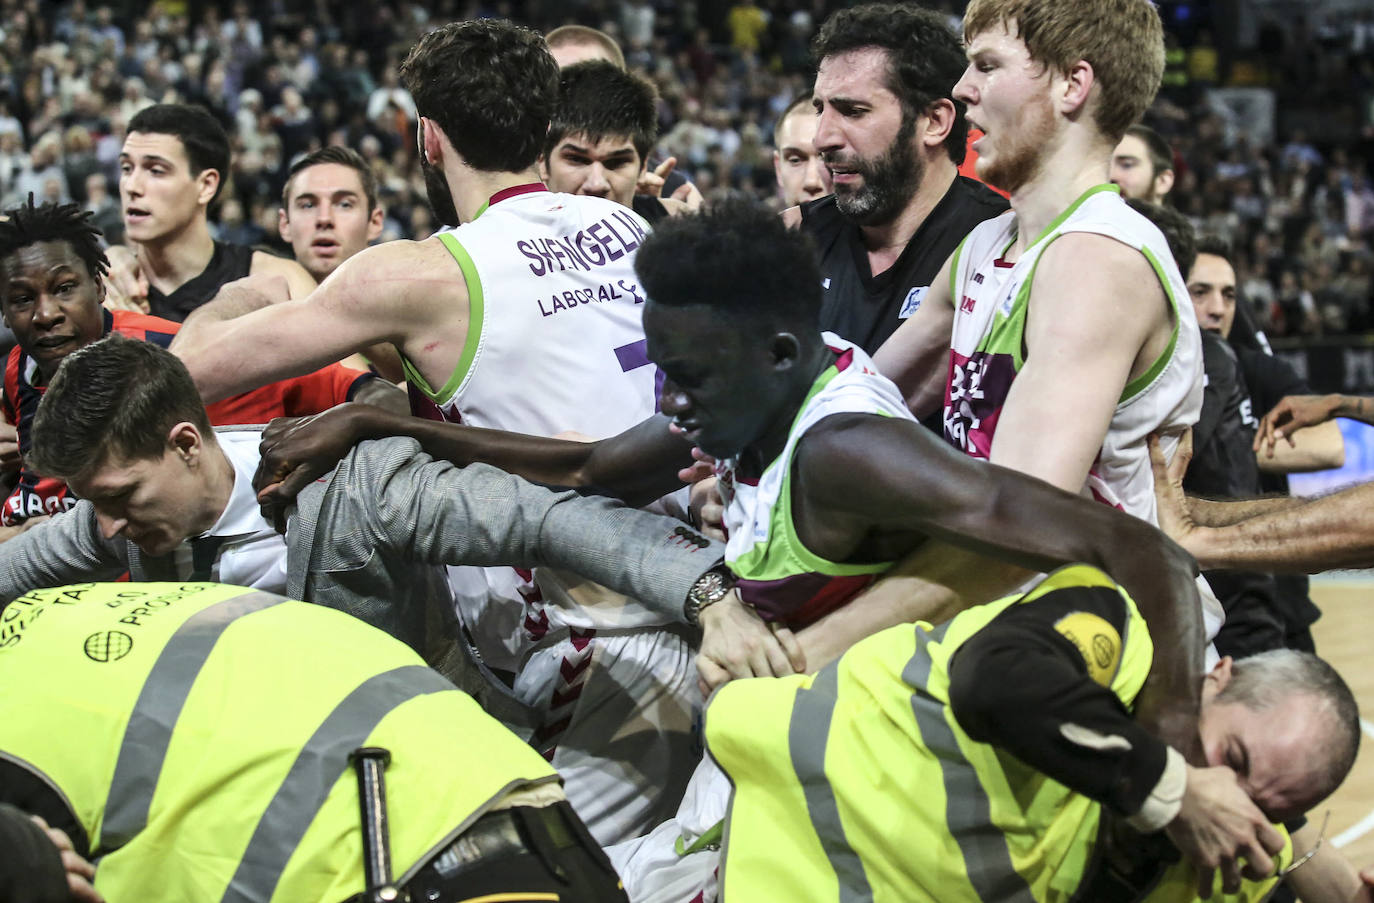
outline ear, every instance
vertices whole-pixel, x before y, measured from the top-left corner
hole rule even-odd
[[[430,119],[426,117],[420,117],[421,147],[425,157],[431,165],[442,168],[444,157],[444,146],[447,142],[441,128]]]
[[[789,369],[800,359],[801,349],[801,343],[793,333],[782,332],[774,335],[770,341],[769,350],[774,370],[780,371]]]
[[[1051,96],[1065,115],[1072,116],[1087,104],[1095,82],[1095,74],[1090,63],[1085,60],[1080,60],[1070,66],[1067,71],[1057,78],[1056,93]]]
[[[924,112],[926,119],[925,127],[920,131],[921,144],[925,147],[938,147],[943,146],[954,126],[957,116],[957,111],[952,100],[945,98],[940,98],[932,103]]]
[[[99,275],[94,278],[96,284],[97,300],[98,305],[103,305],[106,297],[106,286],[105,279]],[[5,325],[9,326],[7,320]]]
[[[278,222],[279,234],[282,240],[289,244],[293,241],[289,233],[289,219],[286,207],[279,207],[278,214]]]
[[[1229,683],[1233,674],[1232,666],[1234,660],[1229,656],[1223,656],[1204,678],[1203,691],[1203,700],[1207,701],[1213,698],[1223,690]]]
[[[176,424],[169,430],[167,439],[169,449],[173,450],[188,467],[194,467],[198,465],[204,446],[204,440],[198,427],[188,421],[183,421]]]
[[[208,206],[215,195],[221,180],[221,174],[217,169],[207,168],[196,177],[197,187],[197,201],[203,206]]]
[[[367,239],[369,243],[379,238],[383,230],[385,218],[385,210],[379,203],[372,211],[369,217],[369,223],[367,233]]]
[[[1156,196],[1162,197],[1170,191],[1174,185],[1175,181],[1175,172],[1172,170],[1166,170],[1155,176],[1154,192]]]

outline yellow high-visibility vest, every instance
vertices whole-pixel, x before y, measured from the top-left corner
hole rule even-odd
[[[1030,593],[969,609],[938,629],[924,623],[895,627],[865,639],[817,675],[731,681],[718,692],[707,709],[705,731],[709,751],[735,785],[725,832],[721,890],[725,901],[872,901],[876,903],[1045,903],[1070,899],[1089,867],[1099,824],[1100,805],[1023,764],[1009,753],[968,738],[948,708],[948,662],[958,647],[1010,606],[1034,601],[1048,592],[1076,587],[1109,587],[1120,593],[1129,613],[1125,635],[1089,610],[1064,616],[1055,626],[1085,651],[1090,675],[1131,706],[1148,673],[1154,649],[1142,618],[1128,595],[1099,570],[1081,564],[1056,571]],[[1171,871],[1157,900],[1184,903],[1193,898],[1191,872],[1185,865]]]
[[[111,901],[340,901],[364,889],[357,785],[347,757],[358,746],[380,746],[392,751],[386,778],[392,854],[397,880],[403,880],[511,788],[557,779],[547,762],[421,661],[409,647],[344,613],[245,588],[213,584],[85,584],[30,593],[0,612],[0,713],[0,755],[37,774],[60,794],[86,831],[98,863],[96,889]]]

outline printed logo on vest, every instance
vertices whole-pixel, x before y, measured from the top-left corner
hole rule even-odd
[[[83,649],[88,658],[94,661],[104,663],[116,661],[126,656],[132,649],[133,639],[130,635],[121,631],[104,631],[91,634],[84,640]]]
[[[914,314],[919,308],[923,299],[924,295],[928,290],[928,286],[913,287],[907,295],[899,312],[899,318],[904,319],[908,318]]]

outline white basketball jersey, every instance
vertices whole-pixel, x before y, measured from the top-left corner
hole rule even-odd
[[[542,186],[499,196],[472,221],[439,236],[461,269],[469,294],[471,314],[466,344],[459,364],[444,386],[433,389],[408,365],[407,374],[450,421],[547,437],[572,430],[595,439],[613,435],[652,415],[655,405],[655,370],[646,357],[642,320],[644,296],[632,268],[634,253],[650,226],[626,207],[604,199],[548,192]]]
[[[1201,406],[1203,372],[1200,334],[1182,276],[1160,230],[1126,205],[1113,185],[1092,188],[1069,208],[1012,264],[1001,260],[1016,238],[1017,222],[1014,211],[978,225],[955,253],[951,290],[955,311],[944,418],[946,440],[972,456],[988,459],[998,421],[1009,390],[1025,359],[1024,333],[1033,278],[1042,253],[1057,237],[1073,231],[1106,235],[1140,251],[1154,268],[1174,314],[1175,325],[1170,342],[1150,368],[1123,387],[1101,449],[1088,474],[1083,493],[1156,524],[1156,509],[1146,437],[1159,432],[1166,454],[1171,454],[1184,429],[1197,420]]]

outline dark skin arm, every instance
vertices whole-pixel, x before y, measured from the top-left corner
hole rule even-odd
[[[542,484],[592,489],[636,505],[646,504],[680,487],[677,471],[692,464],[690,445],[669,431],[670,419],[657,415],[609,439],[591,443],[565,441],[427,420],[359,404],[344,404],[310,418],[275,420],[263,434],[261,462],[254,482],[264,508],[278,509],[290,503],[301,488],[329,471],[355,443],[367,439],[406,435],[419,441],[426,454],[462,466],[481,461]]]
[[[830,560],[853,562],[890,560],[899,557],[927,536],[1036,571],[1048,571],[1069,562],[1088,562],[1111,574],[1135,598],[1154,635],[1173,639],[1159,644],[1146,690],[1136,713],[1147,728],[1201,764],[1196,725],[1202,661],[1202,629],[1193,558],[1147,523],[1017,472],[966,457],[935,439],[914,422],[857,413],[829,417],[806,433],[794,458],[795,522],[800,540],[813,552]]]
[[[812,428],[798,448],[796,485],[806,488],[795,501],[800,538],[812,552],[838,562],[886,561],[899,558],[929,536],[1042,572],[1076,560],[1094,564],[1118,579],[1137,600],[1156,635],[1178,638],[1157,661],[1140,710],[1143,722],[1190,756],[1195,753],[1197,696],[1201,673],[1201,627],[1192,558],[1147,524],[1015,472],[969,459],[934,439],[915,423],[868,415],[837,415]],[[263,461],[256,481],[264,504],[279,504],[326,471],[357,440],[388,435],[416,437],[429,454],[462,465],[481,460],[547,485],[595,487],[637,504],[677,488],[676,470],[692,463],[688,444],[671,433],[667,417],[655,417],[615,437],[595,443],[564,442],[396,416],[350,404],[302,422],[275,425],[265,434]]]

